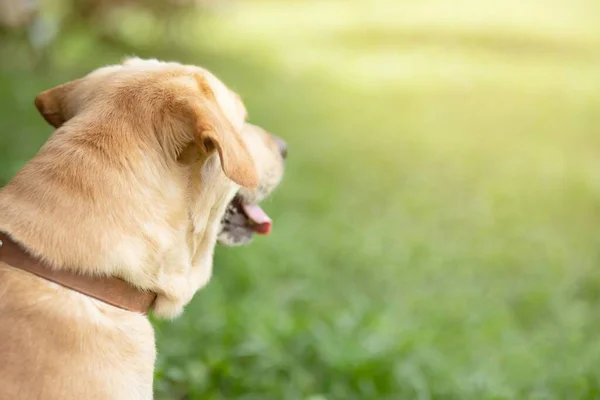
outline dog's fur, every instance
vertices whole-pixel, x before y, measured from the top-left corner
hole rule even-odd
[[[0,229],[53,267],[83,274],[120,277],[138,288],[158,293],[153,312],[157,317],[176,317],[198,289],[205,285],[211,277],[213,252],[224,210],[242,185],[246,197],[259,201],[278,184],[282,173],[281,158],[265,133],[245,123],[246,111],[239,97],[205,69],[151,60],[130,59],[120,65],[101,68],[85,77],[40,94],[36,99],[37,110],[57,129],[37,155],[0,192]],[[145,316],[114,307],[9,266],[0,262],[0,399],[151,399],[155,347],[153,329]]]

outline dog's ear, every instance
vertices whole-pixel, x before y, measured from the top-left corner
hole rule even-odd
[[[77,80],[63,84],[54,88],[45,91],[39,94],[35,99],[35,106],[44,119],[55,128],[58,128],[63,125],[66,121],[72,117],[69,113],[66,106],[67,96],[78,86],[82,79],[77,79]]]
[[[228,178],[240,185],[252,189],[258,187],[258,177],[254,162],[240,134],[234,127],[222,111],[211,89],[201,76],[197,79],[203,98],[192,101],[191,111],[194,124],[194,141],[200,148],[208,154],[215,150],[219,155],[222,169]]]

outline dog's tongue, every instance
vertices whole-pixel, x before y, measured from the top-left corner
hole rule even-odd
[[[251,229],[258,234],[267,235],[270,233],[272,226],[272,221],[268,215],[264,211],[260,206],[256,205],[246,205],[242,204],[241,206],[248,219],[252,222]]]

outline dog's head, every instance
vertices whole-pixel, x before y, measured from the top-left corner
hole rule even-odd
[[[77,117],[88,114],[105,123],[135,125],[138,132],[148,131],[153,140],[160,142],[160,147],[181,165],[191,166],[197,170],[191,178],[191,214],[195,228],[201,231],[208,224],[221,221],[218,230],[218,243],[229,246],[247,244],[255,233],[268,234],[271,228],[271,220],[258,204],[273,191],[282,179],[287,148],[285,142],[262,129],[246,122],[247,111],[239,96],[208,71],[199,67],[130,57],[121,64],[101,68],[82,78],[46,91],[38,95],[35,101],[37,109],[47,122],[57,129],[67,123],[76,123]],[[120,131],[112,126],[105,132]],[[123,134],[132,130],[124,127]]]

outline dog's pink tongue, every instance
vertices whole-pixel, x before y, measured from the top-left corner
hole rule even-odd
[[[272,226],[272,221],[268,215],[264,211],[260,206],[256,205],[242,205],[243,210],[246,215],[251,221],[251,229],[258,234],[267,235],[270,233]]]

